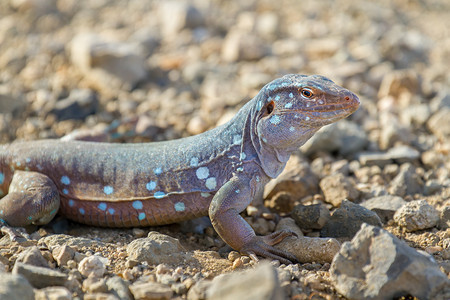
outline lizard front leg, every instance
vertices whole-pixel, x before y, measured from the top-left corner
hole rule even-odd
[[[16,227],[29,225],[33,224],[38,225],[46,224],[55,216],[60,204],[60,199],[57,188],[51,179],[47,176],[38,172],[24,171],[15,171],[7,195],[0,199],[0,224]]]
[[[285,251],[274,248],[273,246],[281,241],[288,236],[294,235],[294,233],[289,231],[279,231],[267,236],[257,236],[251,227],[239,214],[250,204],[253,194],[251,188],[251,179],[245,179],[234,177],[220,188],[213,198],[209,208],[209,215],[214,228],[219,235],[228,245],[242,253],[251,256],[258,255],[272,259],[276,259],[285,264],[289,264],[296,261],[295,256]]]

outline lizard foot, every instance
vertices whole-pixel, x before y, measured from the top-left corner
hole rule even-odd
[[[297,236],[294,232],[287,230],[281,230],[266,236],[256,236],[254,237],[240,249],[240,253],[247,255],[254,260],[257,261],[256,255],[257,255],[271,259],[278,260],[283,264],[289,264],[296,263],[297,261],[296,257],[292,254],[286,251],[277,249],[272,246],[277,244],[285,238],[289,236]]]
[[[29,236],[25,233],[25,229],[23,228],[13,228],[6,225],[4,225],[0,227],[0,232],[4,235],[8,235],[11,242],[23,243],[29,241]],[[6,223],[1,223],[4,224]]]

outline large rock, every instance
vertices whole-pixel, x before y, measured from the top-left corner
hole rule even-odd
[[[94,86],[108,91],[113,88],[122,88],[126,90],[132,89],[137,83],[145,78],[147,74],[145,58],[141,55],[137,46],[135,45],[106,40],[105,38],[92,34],[82,33],[75,36],[71,42],[70,49],[71,59],[73,63],[83,74],[88,81]]]
[[[330,268],[331,279],[337,291],[349,299],[391,299],[409,295],[422,299],[444,299],[445,288],[449,292],[450,282],[445,274],[441,272],[438,265],[431,256],[421,253],[410,247],[388,232],[380,228],[364,224],[352,241],[343,244],[340,251],[334,258]]]
[[[150,264],[171,263],[181,262],[185,258],[184,254],[185,250],[181,245],[178,240],[169,236],[155,232],[150,232],[147,238],[141,238],[133,241],[127,246],[127,251],[129,258],[139,261],[146,261]]]
[[[352,203],[352,202],[345,200],[338,209],[335,210],[330,219],[321,230],[320,234],[323,237],[348,238],[352,238],[358,231],[363,223],[367,223],[372,225],[382,227],[382,222],[376,213],[365,208],[360,205]]]
[[[325,197],[325,201],[332,204],[333,206],[338,207],[344,199],[348,199],[352,201],[356,201],[359,195],[359,191],[354,187],[348,178],[341,173],[338,173],[324,177],[320,182],[320,187],[323,192]]]
[[[368,138],[363,129],[356,124],[346,120],[342,120],[338,122],[325,127],[320,130],[309,140],[301,147],[301,151],[308,155],[321,151],[330,152],[337,151],[344,156],[353,154],[358,152],[365,148],[368,143]]]
[[[12,299],[31,300],[35,300],[33,288],[29,283],[23,276],[18,274],[2,273],[1,275],[2,277],[0,281],[0,299]]]
[[[68,275],[61,272],[47,268],[29,265],[18,262],[16,262],[12,271],[13,274],[19,274],[25,277],[28,281],[32,285],[36,288],[44,288],[50,286],[62,286],[67,282]]]
[[[239,299],[244,300],[263,299],[272,300],[285,299],[278,278],[277,272],[271,264],[264,262],[262,262],[253,269],[240,272],[235,272],[231,274],[223,274],[214,278],[211,285],[207,291],[207,299],[230,300]]]
[[[426,200],[419,200],[413,201],[407,203],[397,210],[394,216],[394,220],[396,221],[398,225],[405,228],[409,232],[431,228],[436,226],[440,220],[439,216],[439,212],[432,206],[427,203]]]
[[[296,155],[292,155],[288,161],[284,170],[277,178],[270,181],[264,188],[264,199],[271,198],[281,191],[288,192],[296,201],[308,195],[311,195],[317,193],[318,178],[311,170],[308,163],[300,157]]]
[[[402,198],[397,196],[387,195],[383,195],[385,196],[374,197],[367,200],[361,203],[361,207],[362,206],[376,213],[384,223],[386,223],[393,218],[396,211],[403,206],[407,202]]]

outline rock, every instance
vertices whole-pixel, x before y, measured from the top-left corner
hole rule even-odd
[[[407,203],[397,210],[394,216],[394,220],[396,221],[399,226],[405,228],[409,232],[435,227],[439,221],[439,213],[434,207],[430,205],[424,200],[415,200]]]
[[[46,288],[40,289],[35,291],[35,300],[72,300],[72,293],[65,287],[48,287]]]
[[[284,239],[279,243],[275,245],[275,248],[289,252],[293,254],[297,259],[301,263],[313,263],[313,262],[321,264],[327,263],[331,263],[333,258],[340,248],[340,243],[336,239],[332,238],[324,238],[308,237],[301,236],[297,237],[288,237]]]
[[[424,125],[430,116],[431,114],[431,110],[428,104],[416,104],[404,108],[401,112],[400,117],[401,121],[405,124],[409,126],[413,126],[420,127]]]
[[[72,119],[81,120],[85,119],[89,115],[94,114],[97,112],[99,104],[96,94],[93,91],[85,89],[73,89],[67,98],[57,101],[50,113],[55,114],[59,121],[69,120]]]
[[[408,69],[410,70],[403,70],[393,71],[385,75],[383,79],[380,87],[378,93],[378,97],[381,98],[388,96],[391,96],[395,98],[399,97],[403,93],[413,94],[418,94],[420,91],[420,86],[418,74],[414,70]]]
[[[399,172],[395,178],[391,181],[388,190],[390,194],[396,195],[402,197],[409,195],[420,194],[422,191],[423,182],[418,174],[416,174],[415,168],[411,164],[407,163],[402,165]]]
[[[21,262],[25,264],[41,267],[46,267],[48,269],[49,265],[47,261],[36,246],[32,246],[30,247],[29,247],[18,256],[16,262]]]
[[[420,156],[420,152],[411,147],[407,146],[398,146],[388,150],[387,152],[365,152],[359,153],[357,157],[362,166],[369,166],[376,165],[380,167],[383,167],[394,162],[400,164],[408,162],[414,162],[418,160]]]
[[[91,239],[86,238],[74,237],[68,235],[62,234],[56,234],[54,235],[50,235],[45,237],[40,240],[40,242],[42,242],[46,245],[51,249],[52,249],[57,246],[63,246],[65,245],[76,248],[81,248],[86,247],[88,248],[94,246],[103,246],[104,244],[98,241]]]
[[[231,30],[226,36],[223,43],[221,55],[223,60],[227,62],[234,62],[244,60],[256,60],[260,59],[265,56],[268,52],[267,46],[265,46],[263,42],[256,35],[248,34],[238,30]]]
[[[444,229],[450,228],[450,206],[445,206],[442,210],[440,214],[439,228]]]
[[[379,139],[378,143],[381,150],[387,150],[394,146],[396,143],[401,142],[408,144],[414,139],[413,135],[411,131],[410,127],[400,124],[397,118],[392,114],[388,113],[380,114],[380,119],[381,131],[379,135]]]
[[[173,292],[170,287],[159,283],[153,282],[135,282],[134,284],[130,285],[129,289],[133,295],[135,300],[156,300],[171,299]]]
[[[34,266],[16,262],[12,271],[13,274],[19,274],[25,277],[32,286],[36,288],[42,288],[50,286],[63,286],[66,282],[68,277],[64,273],[47,268]]]
[[[283,218],[278,222],[278,223],[276,227],[276,231],[287,230],[289,230],[297,234],[298,238],[299,237],[303,236],[303,233],[299,227],[297,226],[295,221],[294,220],[294,219],[287,217]]]
[[[129,283],[124,280],[120,277],[119,276],[116,276],[109,278],[106,280],[106,284],[108,288],[109,291],[120,299],[123,300],[132,300],[133,298],[131,293],[129,289]]]
[[[33,288],[29,283],[23,275],[17,274],[5,273],[1,274],[2,279],[0,281],[0,299],[9,300],[7,299],[34,300],[35,298]]]
[[[318,178],[311,170],[307,161],[296,155],[292,155],[288,161],[285,168],[279,176],[268,183],[264,189],[264,198],[267,199],[274,197],[277,193],[282,192],[290,193],[295,200],[303,198],[303,197],[317,193]]]
[[[440,90],[437,95],[431,100],[430,105],[431,109],[433,113],[445,107],[450,107],[450,91],[448,90]]]
[[[80,261],[78,268],[78,271],[83,275],[87,277],[102,277],[103,275],[106,271],[106,266],[101,257],[94,255],[86,257]]]
[[[431,116],[427,123],[427,126],[432,133],[437,137],[443,141],[450,141],[450,118],[447,117],[450,115],[450,107],[444,107],[438,111]]]
[[[357,233],[363,223],[368,223],[368,224],[381,227],[382,223],[380,219],[376,213],[365,208],[360,205],[344,200],[339,208],[335,210],[330,219],[322,229],[320,233],[322,237],[351,238]]]
[[[127,248],[127,252],[130,259],[134,259],[140,261],[146,261],[150,264],[172,263],[181,262],[184,258],[183,254],[185,250],[181,245],[178,240],[169,236],[153,231],[149,233],[147,238],[136,239],[129,244]]]
[[[262,299],[272,300],[285,299],[278,279],[277,272],[271,264],[266,262],[260,262],[254,269],[226,274],[219,275],[213,279],[211,285],[207,291],[207,299],[229,300],[240,299],[244,300],[247,299]]]
[[[390,219],[392,219],[396,211],[403,206],[407,202],[403,198],[396,196],[388,195],[376,197],[363,201],[360,205],[376,213],[380,218],[385,225]]]
[[[298,204],[292,211],[291,215],[295,222],[300,228],[305,229],[321,229],[326,223],[330,218],[330,213],[328,209],[322,204],[306,205]]]
[[[53,249],[52,254],[54,259],[55,259],[59,266],[63,266],[68,264],[67,263],[68,261],[74,259],[75,254],[75,250],[74,250],[70,247],[66,245],[62,246],[58,246]]]
[[[331,279],[337,291],[349,299],[391,299],[409,295],[422,299],[437,299],[438,295],[444,292],[444,288],[448,288],[450,283],[445,274],[440,271],[438,266],[431,256],[418,252],[388,232],[380,228],[364,224],[352,241],[343,244],[340,251],[334,258],[330,269]]]
[[[332,204],[333,206],[338,207],[344,199],[348,199],[352,201],[357,200],[359,193],[357,189],[353,186],[349,179],[340,173],[336,174],[330,175],[323,178],[320,182],[320,187],[323,192],[325,197],[325,201]]]
[[[73,64],[78,67],[88,81],[93,85],[106,91],[110,90],[114,87],[127,90],[131,90],[138,82],[143,80],[147,75],[145,58],[140,55],[139,50],[134,45],[109,41],[100,36],[86,33],[82,33],[75,36],[72,40],[70,45],[71,59]]]
[[[294,207],[294,203],[295,201],[293,198],[292,194],[288,192],[279,192],[274,195],[274,196],[270,198],[270,200],[264,202],[264,206],[268,208],[273,212],[283,213],[287,213],[291,212]]]
[[[26,110],[26,106],[27,104],[25,100],[19,97],[14,97],[10,95],[6,94],[0,93],[0,114],[4,114],[11,113],[15,116],[17,116],[21,114]]]
[[[187,296],[187,300],[200,300],[207,299],[207,291],[211,285],[211,281],[203,279],[198,281],[189,289]]]
[[[178,1],[164,1],[159,3],[158,12],[157,17],[158,15],[162,28],[163,36],[166,38],[175,38],[183,29],[187,28],[192,29],[204,25],[204,17],[200,10],[191,4],[186,3]]]
[[[328,152],[338,151],[342,155],[347,156],[358,152],[364,149],[368,143],[368,137],[362,128],[356,124],[346,120],[342,120],[332,124],[321,129],[299,149],[308,156],[321,151]]]
[[[95,277],[91,276],[84,280],[82,286],[83,290],[89,293],[105,293],[109,290],[106,284],[106,279],[104,278]]]

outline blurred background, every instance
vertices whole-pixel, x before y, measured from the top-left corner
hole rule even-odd
[[[105,0],[0,0],[0,144],[21,140],[69,137],[115,142],[145,142],[172,139],[201,133],[227,121],[267,83],[287,73],[322,74],[360,96],[361,105],[356,114],[320,130],[287,164],[285,171],[267,185],[264,194],[265,205],[249,206],[243,216],[260,236],[272,232],[281,216],[292,216],[308,237],[353,237],[367,214],[367,209],[354,213],[358,203],[378,213],[388,231],[433,256],[447,277],[450,272],[450,0],[444,0],[282,0],[244,1],[210,0],[181,1]],[[324,293],[323,299],[338,299],[335,286],[329,282],[329,264],[300,264],[284,277],[283,288],[295,299],[317,299],[317,290]],[[126,253],[125,247],[132,239],[146,235],[143,229],[133,229],[131,234],[117,230],[96,229],[70,224],[64,232],[114,243],[113,251],[105,251],[103,255],[111,260],[116,273],[129,280],[133,277],[119,252]],[[228,251],[209,226],[208,234],[187,235],[182,230],[158,228],[196,249],[220,251],[222,255]],[[220,274],[231,266],[221,263],[217,256],[205,256],[202,268],[192,269],[192,274]],[[364,248],[356,261],[379,263],[377,257],[393,254],[382,247]],[[407,270],[406,252],[395,268],[363,265],[356,270]],[[314,217],[311,207],[320,209],[327,223],[301,225]],[[411,281],[409,275],[400,278],[420,288],[427,288],[427,282]],[[81,294],[81,280],[71,292]],[[427,270],[413,267],[418,274],[429,274]],[[405,231],[395,223],[414,227]],[[10,253],[21,251],[22,247],[13,246]],[[384,273],[375,279],[383,281],[387,278]],[[376,254],[374,259],[364,257],[372,252]],[[259,288],[265,285],[258,281],[254,286]],[[343,266],[342,275],[350,268]],[[249,293],[245,285],[243,295]]]
[[[421,152],[432,148],[438,141],[448,137],[449,131],[450,2],[443,0],[351,1],[346,0],[334,1],[231,1],[209,0],[186,1],[26,0],[6,0],[0,2],[0,144],[22,139],[56,138],[82,128],[96,131],[110,130],[115,132],[107,136],[110,141],[151,141],[169,139],[200,133],[226,121],[266,83],[287,73],[322,74],[358,94],[363,102],[360,110],[352,117],[368,140],[361,148],[371,150],[386,149],[398,142],[414,146]],[[430,124],[430,120],[443,110],[447,113]]]

